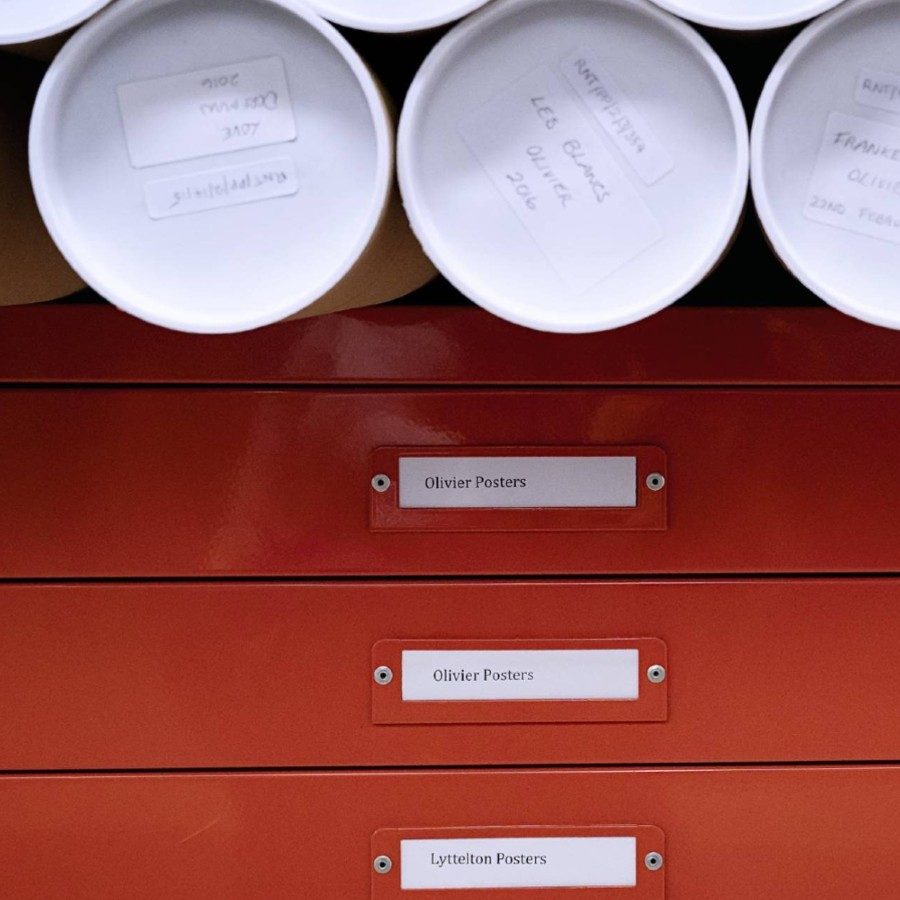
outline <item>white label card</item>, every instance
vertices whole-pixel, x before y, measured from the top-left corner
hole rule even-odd
[[[560,456],[536,457],[401,457],[399,461],[399,507],[404,508],[433,509],[461,508],[470,509],[586,508],[634,508],[637,504],[637,459],[633,456]]]
[[[560,63],[561,70],[573,88],[595,117],[628,162],[647,185],[655,184],[674,169],[675,161],[653,132],[650,126],[634,104],[628,99],[611,74],[603,68],[596,56],[589,51],[579,50],[565,57]]]
[[[633,837],[556,837],[552,838],[509,838],[401,840],[401,890],[495,889],[502,888],[588,888],[637,887],[637,839]]]
[[[284,64],[279,56],[120,85],[117,91],[132,166],[141,168],[291,141],[297,138],[296,123],[289,93]]]
[[[489,101],[460,125],[460,134],[489,177],[555,271],[574,294],[583,293],[662,239],[663,229],[627,177],[562,79],[549,66],[541,66]]]
[[[634,701],[639,699],[639,651],[635,649],[571,649],[562,650],[403,650],[402,655],[402,696],[404,701],[552,701],[601,700]]]
[[[288,156],[244,165],[218,168],[184,176],[150,182],[145,185],[145,199],[150,217],[157,220],[270,199],[295,195],[299,190],[299,178],[295,163]]]
[[[868,68],[863,70],[858,78],[855,97],[857,103],[862,105],[900,114],[900,74],[894,74]]]
[[[900,244],[900,128],[833,111],[830,116],[814,172],[804,212],[807,218],[822,223],[850,230],[859,234]]]

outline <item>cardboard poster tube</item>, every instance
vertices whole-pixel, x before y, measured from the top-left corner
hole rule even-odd
[[[0,179],[3,185],[0,196],[0,307],[53,300],[75,293],[85,286],[61,256],[47,232],[35,202],[28,171],[28,121],[42,71],[40,67],[25,59],[0,58],[0,77],[5,87],[0,103]]]
[[[381,303],[408,294],[436,274],[411,232],[402,210],[395,180],[393,120],[382,92],[363,60],[335,28],[298,0],[221,0],[211,5],[187,0],[120,0],[80,29],[52,63],[37,99],[31,133],[31,170],[38,202],[51,233],[66,257],[97,292],[127,312],[164,327],[199,333],[241,332],[286,319]]]
[[[487,0],[395,0],[311,0],[312,6],[327,19],[340,25],[365,31],[384,33],[405,33],[422,31],[441,26],[462,18],[486,4]]]
[[[874,325],[900,330],[900,67],[896,59],[900,41],[900,5],[894,0],[852,0],[810,24],[789,46],[771,74],[760,99],[753,126],[751,155],[753,198],[768,240],[782,262],[810,291],[839,310]]]
[[[415,78],[404,105],[398,136],[398,164],[402,193],[413,228],[439,270],[468,298],[509,321],[539,330],[576,333],[613,329],[648,317],[686,295],[713,271],[733,241],[746,201],[749,169],[748,124],[735,84],[714,50],[691,26],[644,0],[498,0],[461,22],[438,42]]]
[[[659,6],[692,22],[714,28],[741,31],[758,31],[779,29],[809,20],[839,5],[844,0],[652,0]]]
[[[106,6],[112,0],[0,0],[0,49],[46,62],[54,57],[71,31]]]

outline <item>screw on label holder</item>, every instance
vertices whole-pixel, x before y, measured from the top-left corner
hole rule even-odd
[[[666,481],[665,477],[660,473],[652,473],[647,477],[646,482],[647,487],[652,491],[656,492],[660,491],[665,487]]]
[[[393,866],[392,860],[387,856],[381,855],[376,857],[373,863],[374,870],[379,874],[386,874],[390,872]]]
[[[392,682],[394,675],[392,670],[387,666],[381,666],[376,668],[373,674],[374,680],[378,685],[387,685]]]
[[[391,479],[386,474],[378,474],[373,477],[371,484],[374,490],[380,493],[386,492],[391,486]]]
[[[655,852],[650,852],[645,857],[644,862],[647,869],[651,871],[659,871],[663,866],[664,860],[662,854]]]
[[[659,684],[666,680],[667,674],[665,667],[658,665],[653,665],[648,668],[647,673],[647,677],[650,682],[654,684]]]

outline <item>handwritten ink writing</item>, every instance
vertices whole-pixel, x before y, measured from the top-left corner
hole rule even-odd
[[[871,78],[864,78],[862,85],[862,90],[867,92],[887,99],[892,102],[900,97],[900,83],[888,82],[879,82]]]
[[[223,138],[226,142],[236,138],[242,138],[251,137],[255,135],[259,129],[261,122],[248,122],[222,127]]]
[[[545,63],[516,81],[468,115],[459,125],[460,136],[485,174],[535,243],[515,249],[537,278],[558,279],[574,294],[582,294],[661,239],[664,230],[645,200],[632,185],[581,104],[558,71]],[[526,239],[516,230],[516,240]]]
[[[850,131],[839,131],[834,136],[833,143],[852,152],[881,157],[892,162],[900,163],[900,144],[896,145],[887,144],[859,136]]]
[[[806,217],[816,222],[849,230],[868,237],[900,244],[900,128],[881,122],[833,111],[828,119],[803,211]]]
[[[271,184],[276,185],[284,185],[288,179],[288,173],[283,170],[275,170],[257,174],[249,172],[236,176],[224,175],[214,181],[209,181],[205,184],[172,191],[172,201],[168,209],[174,209],[184,203],[190,201],[206,200],[218,197],[227,197],[237,193],[251,191]]]
[[[512,184],[517,195],[521,197],[526,207],[530,210],[536,210],[538,206],[538,200],[532,189],[525,181],[524,175],[520,172],[515,172],[506,175],[506,179]]]
[[[585,59],[579,58],[573,63],[578,74],[584,81],[587,87],[587,93],[600,101],[602,109],[609,119],[609,126],[626,142],[632,146],[637,153],[644,153],[646,149],[646,143],[634,124],[599,75],[593,71]]]
[[[542,146],[532,145],[527,148],[526,152],[536,170],[552,190],[554,195],[559,201],[563,208],[567,207],[569,203],[573,201],[574,197],[569,189],[556,174],[546,155]]]
[[[206,116],[226,114],[243,110],[257,110],[274,111],[278,109],[279,101],[279,94],[273,90],[267,92],[241,98],[211,101],[202,103],[199,108],[202,115]]]
[[[240,73],[236,72],[229,75],[221,75],[213,77],[208,77],[201,80],[201,85],[210,90],[228,87],[236,87],[239,83]]]
[[[872,69],[863,69],[857,81],[855,97],[857,102],[863,105],[896,113],[900,112],[900,74],[885,72]]]
[[[557,127],[559,123],[559,119],[551,106],[547,105],[545,97],[532,97],[531,102],[532,106],[546,128],[551,131]]]
[[[292,107],[285,65],[281,57],[272,57],[230,64],[184,74],[163,76],[118,86],[117,91],[131,162],[137,169],[237,150],[289,142],[297,138],[297,125]]]
[[[847,175],[848,180],[863,187],[869,188],[873,190],[895,195],[900,197],[900,178],[891,178],[880,176],[876,173],[871,171],[858,168],[854,168]]]
[[[299,179],[295,163],[289,156],[241,165],[223,167],[211,170],[149,182],[144,189],[148,211],[152,219],[160,219],[295,195],[299,189]]]
[[[655,134],[638,105],[630,101],[614,77],[591,51],[579,50],[563,58],[560,63],[560,69],[572,87],[630,165],[647,185],[653,185],[670,172],[675,167],[675,161]],[[653,94],[648,90],[643,93],[651,99]]]
[[[574,162],[589,185],[596,201],[601,204],[611,197],[611,193],[605,182],[598,176],[592,163],[587,160],[587,152],[579,140],[567,140],[563,146],[564,152]]]

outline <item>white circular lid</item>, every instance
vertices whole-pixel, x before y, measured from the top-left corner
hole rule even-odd
[[[762,223],[777,254],[809,289],[838,309],[869,322],[900,329],[900,56],[900,4],[894,0],[854,0],[809,26],[790,46],[772,73],[761,98],[753,128],[752,155],[753,194]]]
[[[758,30],[784,27],[808,20],[840,4],[844,0],[653,0],[660,6],[687,19],[707,26],[732,30]]]
[[[731,241],[747,197],[748,137],[745,115],[733,83],[718,57],[691,27],[642,0],[499,0],[459,25],[436,46],[413,83],[401,119],[398,154],[401,189],[414,230],[437,267],[463,293],[493,313],[514,322],[546,331],[585,332],[613,328],[647,317],[685,295],[714,268]]]
[[[309,306],[344,278],[367,247],[384,211],[393,180],[392,133],[382,97],[361,60],[338,32],[298,0],[120,0],[76,34],[50,67],[35,104],[30,143],[32,178],[41,213],[64,256],[88,284],[123,310],[155,323],[181,330],[210,333],[241,331],[278,321]]]
[[[80,24],[108,4],[112,0],[0,0],[0,45],[27,43],[62,33]]]
[[[341,25],[367,31],[393,33],[418,31],[433,28],[459,19],[485,4],[489,0],[310,0],[313,6],[326,18]]]

